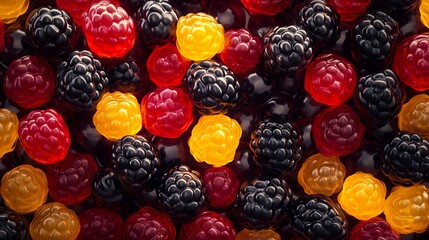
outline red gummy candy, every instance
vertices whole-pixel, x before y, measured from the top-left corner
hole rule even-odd
[[[76,24],[76,25],[81,26],[83,22],[82,23],[81,17],[83,13],[84,12],[91,7],[92,4],[102,1],[100,0],[56,0],[57,7],[65,11],[70,15],[72,19]]]
[[[240,184],[236,175],[232,170],[226,167],[222,166],[223,167],[212,167],[206,170],[203,176],[203,178],[208,194],[209,202],[211,206],[218,208],[223,208],[228,206],[234,201],[239,188]]]
[[[49,165],[47,168],[46,173],[48,181],[49,193],[53,200],[68,205],[74,205],[82,202],[91,195],[91,182],[92,178],[98,169],[98,165],[91,155],[83,153],[69,153],[63,160],[57,163]]]
[[[394,231],[391,227],[387,221],[379,217],[376,217],[371,219],[364,221],[359,222],[353,229],[351,233],[350,240],[359,240],[363,239],[368,240],[376,240],[380,239],[391,240],[397,240],[401,239],[399,234]]]
[[[287,8],[290,4],[292,0],[273,0],[269,1],[263,0],[241,0],[241,1],[245,7],[246,7],[250,14],[260,14],[271,15],[275,15],[281,12]]]
[[[141,103],[141,112],[143,121],[143,125],[151,134],[167,138],[176,138],[186,131],[193,121],[193,109],[192,104],[188,97],[181,88],[175,87],[161,87],[145,95]]]
[[[6,95],[20,106],[24,108],[38,108],[50,100],[54,94],[55,86],[55,82],[56,82],[54,73],[50,65],[44,60],[36,56],[24,56],[13,61],[8,67],[4,80],[4,88]]]
[[[53,109],[48,109],[46,110],[36,110],[32,111],[24,117],[21,120],[19,124],[19,139],[27,155],[32,159],[41,164],[50,164],[58,162],[64,159],[70,147],[71,143],[70,134],[67,126],[62,116]]]
[[[369,5],[371,2],[371,0],[328,0],[328,3],[331,4],[334,9],[339,13],[341,21],[345,22],[349,22],[354,20],[362,14],[365,13],[366,9]]]
[[[343,104],[338,106],[327,109],[317,115],[313,122],[312,131],[315,144],[318,151],[325,156],[344,156],[352,152],[358,148],[361,142],[365,130],[363,125],[360,121],[359,116],[348,106]]]
[[[234,226],[230,220],[226,217],[215,212],[211,211],[205,211],[194,220],[190,223],[182,225],[179,240],[220,240],[218,239],[227,240],[235,240],[236,234],[236,230]]]
[[[116,213],[110,210],[96,207],[97,208],[92,208],[85,211],[80,214],[79,217],[81,228],[77,240],[122,240],[122,220],[120,216]]]
[[[158,86],[178,86],[181,82],[191,62],[181,56],[175,45],[169,43],[163,46],[156,46],[149,57],[146,63],[150,79],[153,82]]]
[[[101,2],[93,4],[88,10],[83,13],[81,19],[83,23],[83,28],[89,48],[97,55],[104,58],[120,58],[127,54],[128,51],[133,48],[136,38],[136,33],[134,21],[132,19],[124,9],[111,3],[102,0]]]
[[[348,100],[354,94],[354,87],[357,81],[357,75],[354,66],[346,59],[334,54],[322,54],[317,57],[308,67],[306,71],[304,86],[306,91],[310,93],[313,98],[317,101],[330,106],[336,106]]]

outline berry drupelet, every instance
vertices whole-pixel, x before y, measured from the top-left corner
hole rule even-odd
[[[25,240],[29,238],[28,225],[26,218],[21,216],[16,212],[5,207],[0,207],[0,239],[9,240]]]
[[[110,84],[111,89],[125,93],[129,93],[136,94],[140,93],[144,88],[145,83],[143,78],[143,70],[139,67],[134,59],[130,57],[128,57],[111,65],[107,68],[108,70],[108,77]]]
[[[236,231],[234,226],[230,220],[226,217],[216,212],[210,211],[206,211],[201,214],[193,221],[187,224],[182,224],[179,240],[220,240],[218,239],[227,240],[235,240],[236,235]]]
[[[81,229],[77,238],[77,240],[98,240],[102,239],[107,240],[118,240],[122,239],[122,220],[120,216],[116,213],[110,210],[103,208],[94,207],[84,211],[79,216],[79,218]]]
[[[224,167],[213,167],[206,170],[203,176],[204,183],[207,189],[209,202],[210,206],[217,208],[223,208],[227,207],[234,202],[237,193],[239,188],[240,183],[238,179],[236,174],[230,168]]]
[[[377,217],[364,221],[359,222],[358,224],[354,226],[351,232],[350,240],[359,240],[363,239],[374,240],[378,239],[395,240],[400,240],[400,235],[394,230],[391,227],[385,220],[379,217]]]

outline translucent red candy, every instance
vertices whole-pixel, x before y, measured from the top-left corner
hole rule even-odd
[[[341,21],[348,22],[355,20],[358,17],[362,14],[365,13],[366,9],[369,5],[371,2],[371,0],[328,0],[328,3],[332,5],[335,10],[339,13]]]
[[[310,93],[314,100],[330,106],[336,106],[348,100],[354,94],[354,87],[350,87],[356,85],[357,77],[353,64],[346,59],[334,54],[322,54],[317,57],[308,67],[306,71],[304,86],[306,91]]]
[[[23,108],[37,108],[48,102],[53,97],[56,82],[54,73],[50,65],[43,59],[37,56],[24,56],[13,61],[8,67],[4,80],[4,89],[7,96],[13,101]]]
[[[203,176],[203,178],[208,194],[209,202],[212,207],[223,208],[228,206],[234,202],[237,193],[239,188],[240,184],[236,175],[232,170],[226,167],[222,166],[223,167],[213,167],[206,170]]]
[[[99,239],[108,240],[122,240],[122,220],[120,216],[116,213],[110,210],[103,208],[97,208],[92,208],[85,211],[80,214],[79,217],[81,228],[77,240],[101,240]]]
[[[376,217],[371,219],[364,221],[359,222],[352,230],[350,240],[363,240],[361,239],[370,240],[386,239],[391,240],[400,240],[400,235],[393,230],[387,222],[383,219],[379,217]]]
[[[147,60],[146,64],[148,71],[150,79],[153,82],[158,86],[176,86],[180,84],[191,62],[181,56],[175,45],[169,43],[162,46],[156,46]]]
[[[315,144],[318,151],[325,156],[344,156],[352,152],[358,148],[361,142],[365,130],[364,126],[360,121],[359,116],[348,106],[343,104],[338,106],[327,109],[317,115],[313,122],[312,131]]]
[[[236,235],[236,231],[234,226],[230,220],[226,217],[216,212],[210,211],[206,211],[201,214],[194,220],[190,223],[182,225],[179,240],[217,240],[221,239],[226,240],[235,240]]]
[[[81,26],[83,22],[82,23],[81,17],[83,12],[90,8],[92,4],[102,1],[103,0],[56,0],[57,7],[65,11],[70,15],[72,19],[77,25]]]
[[[181,88],[175,87],[161,87],[145,95],[141,103],[141,111],[143,122],[143,126],[151,133],[157,136],[169,138],[176,138],[186,131],[193,121],[193,109],[192,104],[188,97]]]
[[[91,194],[91,181],[93,176],[97,171],[99,167],[91,155],[83,153],[69,153],[63,161],[53,164],[52,164],[47,167],[46,174],[48,179],[49,193],[53,200],[68,205],[73,205],[81,202],[88,198]]]
[[[260,14],[271,15],[275,15],[281,12],[287,8],[290,4],[292,0],[278,0],[274,1],[258,0],[240,0],[243,4],[251,14]]]

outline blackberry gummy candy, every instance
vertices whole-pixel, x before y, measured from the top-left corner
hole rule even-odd
[[[139,67],[134,59],[130,57],[125,58],[118,62],[111,65],[108,72],[110,85],[113,90],[118,91],[125,93],[131,93],[137,96],[144,88],[145,83],[143,79],[143,70]]]
[[[281,240],[281,238],[279,234],[272,229],[258,230],[250,230],[245,228],[239,232],[236,237],[236,240]]]
[[[230,168],[224,167],[212,167],[206,170],[203,176],[203,179],[207,190],[209,202],[210,206],[217,208],[223,208],[227,207],[234,202],[237,193],[240,185],[240,183],[235,173]]]
[[[16,21],[18,17],[24,14],[27,10],[28,9],[30,0],[3,0],[0,9],[0,19],[2,19],[5,24],[10,24]]]
[[[116,213],[110,210],[96,207],[86,210],[79,215],[79,219],[81,227],[77,240],[98,240],[102,239],[109,240],[122,240],[122,220],[120,216]]]
[[[400,236],[390,226],[384,219],[377,217],[368,220],[359,222],[358,224],[353,227],[350,237],[350,240],[359,240],[363,239],[374,240],[382,239],[391,240],[400,240]]]
[[[236,231],[234,226],[230,220],[226,217],[215,212],[211,211],[206,211],[202,213],[195,219],[192,222],[182,225],[179,240],[216,240],[220,239],[229,240],[235,240],[236,235]]]
[[[117,210],[127,206],[129,200],[128,195],[123,188],[121,183],[114,172],[110,169],[101,169],[93,176],[92,183],[92,193],[95,199],[96,204],[101,207],[108,208],[113,210]]]
[[[25,217],[21,216],[15,212],[5,207],[0,207],[0,239],[9,240],[25,240],[29,238],[28,223]]]
[[[398,115],[398,126],[401,131],[404,131],[418,134],[425,138],[429,137],[429,127],[427,124],[427,120],[429,112],[428,113],[429,107],[429,96],[426,94],[420,94],[414,96],[407,102],[402,106],[401,110]]]
[[[293,1],[289,0],[268,1],[258,0],[240,0],[249,12],[251,14],[275,15],[281,12],[287,8],[291,3]]]
[[[6,153],[14,151],[18,138],[18,132],[19,124],[17,115],[13,112],[5,108],[0,108],[0,160]]]

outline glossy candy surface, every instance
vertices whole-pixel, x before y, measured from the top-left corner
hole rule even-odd
[[[16,143],[18,139],[18,130],[19,124],[17,115],[9,110],[5,108],[0,108],[0,158],[2,158],[5,154],[14,150]]]
[[[419,6],[420,17],[420,21],[428,28],[429,28],[429,1],[427,0],[422,0]]]
[[[235,173],[230,169],[224,166],[220,167],[213,167],[206,170],[203,176],[204,181],[207,189],[209,202],[210,205],[216,208],[223,208],[227,207],[234,202],[237,193],[239,188],[240,183]]]
[[[91,208],[79,214],[79,219],[81,228],[79,234],[77,238],[79,240],[97,240],[101,239],[108,240],[122,240],[122,220],[120,216],[116,213],[110,210],[102,208]]]
[[[348,22],[355,20],[358,17],[365,12],[367,7],[371,4],[371,0],[328,0],[327,2],[332,5],[333,8],[339,13],[341,21]]]
[[[287,8],[290,4],[292,0],[281,0],[273,1],[253,0],[240,0],[243,4],[251,14],[260,14],[271,15],[275,15],[281,12]]]
[[[4,23],[9,24],[15,22],[18,17],[26,12],[29,6],[29,4],[30,0],[4,0],[0,6],[0,19],[2,19]]]
[[[410,132],[417,133],[426,138],[429,137],[429,125],[426,124],[429,120],[429,96],[426,94],[420,94],[414,96],[407,102],[403,105],[401,110],[398,115],[398,126],[401,131],[405,131]]]
[[[390,226],[385,220],[379,217],[375,217],[368,220],[362,221],[360,222],[353,228],[350,236],[350,240],[358,240],[362,239],[375,240],[382,239],[395,240],[399,240],[400,238],[399,234],[394,231]]]
[[[236,240],[280,240],[281,238],[279,234],[275,231],[273,229],[259,230],[250,230],[245,228],[238,233],[236,237]]]
[[[226,217],[215,212],[211,211],[206,211],[199,215],[195,220],[190,223],[182,225],[179,240],[216,240],[220,239],[229,240],[235,240],[236,232],[235,228],[230,220]]]

